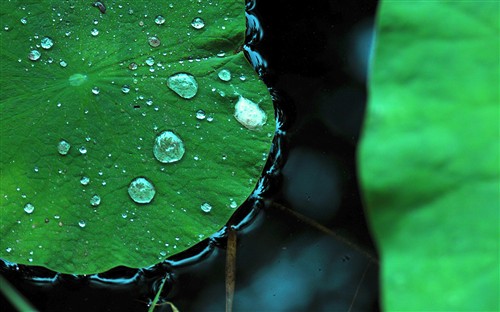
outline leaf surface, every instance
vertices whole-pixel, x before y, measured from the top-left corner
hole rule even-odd
[[[435,2],[383,1],[378,12],[374,60],[369,83],[370,97],[359,155],[360,176],[370,223],[381,254],[382,307],[388,311],[455,311],[462,310],[491,311],[499,309],[499,141],[499,2]]]
[[[275,129],[273,106],[269,92],[241,51],[245,32],[245,2],[238,0],[160,2],[149,0],[123,1],[103,1],[105,13],[91,1],[1,1],[0,64],[1,98],[0,102],[1,154],[0,159],[1,257],[11,262],[44,266],[59,272],[79,274],[102,272],[119,265],[142,267],[151,265],[186,249],[220,229],[240,204],[252,193],[265,163]],[[184,151],[179,161],[161,162],[153,152],[156,137],[165,131],[171,131],[182,140]],[[136,203],[129,194],[129,186],[138,176],[147,179],[154,187],[155,193],[149,203]],[[167,86],[169,77],[186,73],[194,78],[198,87],[193,97],[183,97],[173,88]],[[249,129],[234,117],[236,104],[243,99],[253,107],[253,111],[262,114],[258,125]],[[179,151],[179,145],[163,145],[163,153]],[[48,42],[45,36],[52,40],[53,46],[45,50]],[[66,155],[64,145],[61,140],[71,145]]]

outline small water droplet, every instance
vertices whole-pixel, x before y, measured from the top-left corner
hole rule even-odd
[[[196,29],[202,29],[205,25],[205,24],[204,20],[199,17],[197,17],[193,19],[191,23],[191,26]]]
[[[87,150],[85,146],[81,146],[79,149],[80,154],[85,155],[87,152]]]
[[[171,163],[179,161],[183,156],[185,152],[184,144],[181,138],[171,131],[163,131],[156,137],[154,142],[153,151],[155,158],[159,161],[163,163]]]
[[[239,78],[241,81],[245,81],[246,80],[246,76],[242,74]]]
[[[40,59],[41,55],[41,53],[37,50],[33,50],[29,52],[28,57],[31,61],[36,61]]]
[[[96,194],[92,196],[90,200],[90,204],[94,207],[95,207],[99,206],[101,202],[101,197]]]
[[[167,254],[165,251],[160,251],[160,256],[165,257]]]
[[[93,87],[91,91],[94,95],[98,95],[100,93],[100,89],[97,87]]]
[[[158,25],[161,25],[165,23],[165,19],[162,15],[158,15],[155,19],[155,23]]]
[[[217,56],[220,57],[224,57],[225,56],[225,52],[223,51],[221,51],[217,53]]]
[[[32,203],[27,203],[24,207],[24,211],[28,214],[34,213],[33,212],[35,208],[34,205],[30,204]]]
[[[61,155],[67,155],[69,151],[71,146],[67,141],[63,140],[60,140],[57,146],[58,153]]]
[[[203,203],[200,207],[203,212],[208,213],[212,210],[212,206],[208,203],[207,202]]]
[[[95,28],[91,30],[91,35],[95,37],[98,36],[99,32],[99,30]]]
[[[148,42],[151,47],[155,48],[161,45],[161,42],[159,38],[155,36],[152,36],[148,38]]]
[[[128,213],[123,213],[121,214],[122,218],[126,219],[128,215],[126,214]]]
[[[155,61],[153,57],[148,57],[145,62],[148,66],[153,66],[155,63]]]
[[[7,249],[6,247],[6,252],[10,253],[12,250],[12,248],[8,247]]]
[[[236,201],[235,201],[231,199],[230,204],[230,208],[234,209],[237,208],[237,204]]]
[[[20,19],[21,23],[24,25],[26,25],[28,22],[26,17],[24,17]]]
[[[67,67],[68,63],[63,60],[62,59],[59,63],[60,66],[64,68]]]
[[[231,80],[231,75],[230,71],[226,69],[221,69],[223,70],[219,71],[218,76],[222,81],[226,81],[226,82]]]
[[[83,176],[80,180],[81,185],[85,186],[89,184],[90,182],[90,178],[86,176]]]
[[[53,44],[54,44],[53,40],[49,37],[43,37],[41,41],[41,47],[44,49],[48,49],[52,48]]]
[[[265,112],[255,103],[250,100],[240,96],[239,99],[235,105],[235,109],[234,116],[237,121],[247,128],[253,130],[257,129],[261,127],[265,124],[267,120],[267,116]]]
[[[84,228],[86,226],[86,222],[84,220],[80,220],[78,223],[78,225],[82,228]]]
[[[209,115],[208,115],[206,119],[208,122],[212,122],[214,120],[214,116],[211,114]]]
[[[169,77],[167,81],[167,86],[176,93],[183,98],[188,99],[193,98],[196,94],[198,90],[198,85],[196,81],[194,76],[186,73],[178,73]]]
[[[132,200],[137,203],[142,204],[146,204],[151,202],[154,197],[156,192],[154,187],[152,183],[145,178],[141,177],[138,177],[131,182],[128,188],[128,193]]]
[[[128,68],[131,70],[135,70],[139,67],[138,66],[135,62],[133,62],[129,64]]]
[[[204,110],[201,109],[196,112],[196,117],[198,120],[202,120],[206,118],[206,114]]]
[[[124,94],[128,94],[130,91],[130,87],[127,85],[123,85],[121,89]]]

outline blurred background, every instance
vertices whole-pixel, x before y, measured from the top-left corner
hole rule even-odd
[[[264,194],[267,204],[259,212],[252,224],[238,233],[236,281],[234,311],[378,311],[378,265],[366,254],[377,257],[364,217],[356,173],[356,151],[367,98],[366,79],[373,38],[373,26],[377,1],[336,1],[320,0],[303,2],[255,0],[247,4],[252,28],[251,41],[246,48],[262,77],[273,92],[277,105],[285,114],[281,147],[280,171],[269,179],[270,189]],[[115,270],[113,278],[123,277],[123,283],[107,283],[84,278],[60,277],[53,283],[29,281],[23,277],[41,274],[27,269],[14,270],[3,264],[1,271],[40,311],[147,311],[147,303],[158,286],[158,272],[150,272],[128,284],[125,278],[132,278],[134,273],[126,269]],[[171,269],[171,281],[162,293],[182,311],[223,311],[225,303],[225,247],[223,242],[197,264]],[[294,215],[275,208],[270,202],[278,203],[335,231],[343,240],[324,233],[302,221]],[[204,248],[200,247],[191,252],[191,257]],[[164,305],[157,311],[169,311],[168,306]],[[10,308],[2,297],[2,307]]]

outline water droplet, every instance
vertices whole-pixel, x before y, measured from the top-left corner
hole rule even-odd
[[[24,25],[28,24],[26,23],[28,22],[26,17],[24,17],[20,19],[21,23]]]
[[[90,182],[90,178],[86,176],[83,176],[80,180],[81,185],[84,185],[85,186],[89,184]]]
[[[196,29],[202,29],[205,25],[205,24],[204,20],[199,17],[197,17],[193,19],[191,23],[191,26]]]
[[[34,213],[33,212],[35,208],[34,205],[30,204],[32,203],[27,203],[24,207],[24,211],[28,214]]]
[[[241,81],[245,81],[246,80],[246,76],[242,74],[239,78],[240,78]]]
[[[142,204],[146,204],[151,202],[154,197],[156,192],[154,187],[152,183],[143,177],[140,177],[133,180],[130,184],[128,189],[128,193],[132,200],[137,203]]]
[[[155,18],[155,22],[157,25],[161,25],[165,23],[165,18],[163,16],[159,15]]]
[[[91,30],[91,35],[95,37],[96,36],[98,36],[99,32],[99,30],[95,28]]]
[[[159,161],[163,163],[171,163],[179,161],[183,156],[185,152],[184,144],[180,137],[171,131],[163,131],[156,137],[154,142],[153,151],[155,158]]]
[[[57,149],[60,155],[67,155],[69,151],[71,146],[67,141],[63,140],[59,141],[59,142],[57,146]]]
[[[79,149],[79,152],[83,155],[85,155],[87,152],[87,150],[85,146],[81,146]]]
[[[194,76],[186,73],[178,73],[169,77],[167,81],[167,86],[181,97],[186,99],[190,99],[195,96],[198,90],[198,85],[196,81]]]
[[[128,215],[126,214],[128,213],[123,213],[121,214],[122,218],[126,219]]]
[[[40,52],[36,50],[32,50],[28,55],[28,58],[32,61],[36,61],[40,59],[41,55],[41,53]]]
[[[148,42],[150,46],[155,48],[161,45],[161,42],[159,38],[155,36],[153,36],[148,38]]]
[[[95,207],[99,206],[101,202],[101,197],[96,194],[92,196],[90,200],[90,204],[94,207]]]
[[[59,63],[60,66],[64,68],[67,67],[68,63],[63,60],[62,59]]]
[[[209,203],[205,202],[206,203],[203,203],[200,207],[203,212],[208,213],[211,211],[212,207]]]
[[[130,87],[127,85],[123,85],[121,90],[123,90],[121,91],[125,94],[128,94],[130,91]]]
[[[236,201],[235,201],[231,199],[230,204],[230,208],[234,209],[237,208],[238,205],[237,205]]]
[[[206,114],[204,110],[201,109],[196,112],[196,117],[198,120],[202,120],[206,118]]]
[[[160,256],[165,257],[167,254],[165,251],[160,251]]]
[[[212,122],[214,120],[214,116],[211,114],[209,115],[208,115],[206,119],[208,122]]]
[[[220,71],[219,70],[218,76],[222,81],[226,81],[226,82],[231,80],[231,74],[229,70],[224,69]]]
[[[135,62],[133,62],[129,64],[128,68],[131,70],[135,70],[139,67],[138,66]]]
[[[86,226],[86,222],[84,220],[80,220],[78,223],[78,225],[82,228],[84,228]]]
[[[235,109],[234,116],[238,122],[247,128],[252,130],[257,129],[261,127],[265,124],[267,120],[267,116],[265,112],[255,103],[250,100],[240,96],[239,99],[235,105]]]
[[[8,247],[7,249],[6,247],[6,252],[10,253],[12,250],[12,248]]]
[[[148,66],[153,66],[155,63],[154,58],[152,57],[148,57],[145,62]]]
[[[100,89],[97,87],[93,87],[91,91],[94,95],[98,95],[100,93]]]
[[[82,74],[74,74],[69,78],[69,82],[71,86],[78,86],[82,84],[87,80],[87,76]]]
[[[54,44],[53,40],[49,37],[44,37],[43,39],[42,37],[41,43],[41,47],[44,49],[50,49],[53,45]]]

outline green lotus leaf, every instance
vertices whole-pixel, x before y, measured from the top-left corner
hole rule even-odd
[[[499,311],[499,141],[499,10],[499,2],[435,1],[428,2],[382,1],[378,14],[374,60],[369,83],[370,97],[359,154],[360,174],[369,220],[381,254],[382,309],[389,311]]]
[[[0,1],[1,23],[0,77],[1,91],[0,114],[1,135],[0,178],[1,238],[0,257],[12,262],[42,266],[61,272],[78,274],[102,272],[116,266],[142,267],[152,265],[201,241],[221,228],[239,205],[251,194],[260,176],[268,154],[275,129],[273,104],[269,92],[241,52],[246,28],[245,5],[243,0],[179,1],[171,4],[150,0],[92,2],[49,0],[25,1]]]

